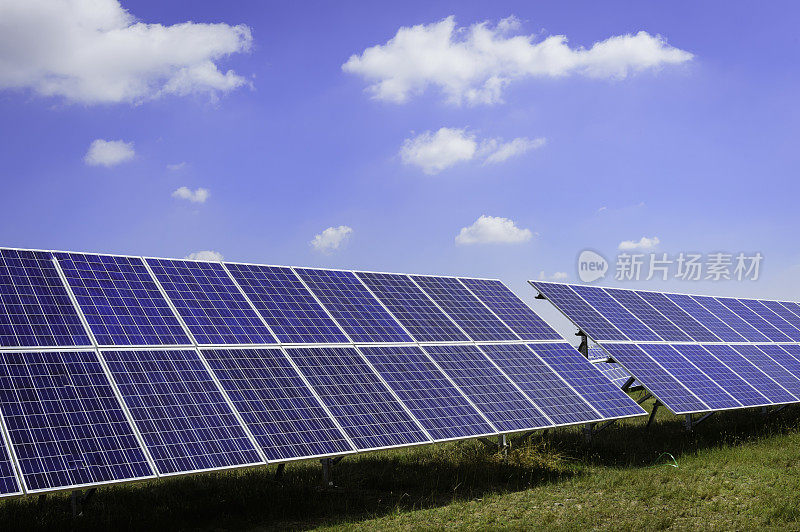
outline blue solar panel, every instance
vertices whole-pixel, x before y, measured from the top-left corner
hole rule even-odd
[[[26,488],[30,492],[152,477],[153,473],[95,352],[66,352],[10,353],[0,353],[0,407]]]
[[[628,344],[606,344],[605,348],[617,362],[621,364],[629,371],[663,404],[675,414],[682,414],[706,411],[710,409],[669,373],[653,360],[650,356],[637,346]]]
[[[794,315],[797,316],[795,320],[790,323],[800,328],[800,304],[793,302],[787,302],[783,301],[779,303]]]
[[[601,288],[597,287],[576,285],[572,289],[630,339],[636,341],[661,341],[660,337]]]
[[[600,420],[601,416],[594,409],[535,354],[523,344],[495,344],[479,346],[503,371],[550,419],[556,425],[565,425]]]
[[[347,453],[353,450],[342,433],[280,349],[274,348],[259,349],[218,349],[201,351],[237,410],[261,447],[268,460],[275,461]]]
[[[717,297],[716,299],[768,338],[769,341],[778,341],[787,342],[792,340],[773,326],[755,312],[746,306],[738,299]]]
[[[409,342],[414,341],[394,318],[367,289],[352,272],[344,271],[297,268],[296,272],[305,282],[354,342]]]
[[[65,288],[49,253],[6,249],[0,249],[0,346],[6,347],[29,346],[90,346],[91,342],[80,320],[78,313]]]
[[[604,341],[627,340],[626,336],[596,311],[569,286],[564,284],[529,281],[538,290],[570,319],[574,321],[579,328],[593,339],[597,341]]]
[[[277,342],[267,328],[228,275],[221,263],[155,259],[146,259],[156,277],[181,316],[198,344],[267,344]]]
[[[705,373],[674,348],[664,344],[657,344],[643,345],[638,346],[643,349],[666,370],[713,410],[735,408],[741,408],[742,404],[712,379],[719,378],[719,374],[713,373],[709,375]],[[745,383],[741,381],[740,386],[750,389]],[[708,369],[708,365],[703,365]]]
[[[621,388],[632,378],[631,374],[620,365],[616,363],[603,361],[594,363],[595,367],[613,384],[619,388]],[[636,387],[641,386],[638,382],[634,381],[630,387],[631,389]]]
[[[358,276],[402,324],[405,328],[417,341],[424,342],[469,341],[469,339],[407,275],[395,274],[356,272]]]
[[[455,278],[424,276],[413,276],[413,278],[422,288],[474,341],[516,340],[520,339],[507,327],[461,283]]]
[[[800,363],[800,345],[794,344],[781,344],[781,348],[792,356],[796,360]],[[794,369],[790,369],[791,372],[797,376],[800,376],[800,368],[796,372]]]
[[[665,294],[665,296],[694,318],[723,341],[730,342],[746,341],[745,337],[741,335],[718,318],[689,295],[679,294]]]
[[[646,414],[643,409],[617,387],[612,385],[594,366],[569,344],[542,344],[529,344],[536,354],[581,395],[596,411],[605,418],[616,418]]]
[[[548,427],[553,425],[535,406],[477,347],[470,345],[442,345],[438,346],[425,346],[424,349],[500,432],[514,432]]]
[[[361,347],[361,351],[385,381],[394,391],[435,440],[443,440],[487,435],[497,433],[419,347],[412,346],[394,347]]]
[[[191,344],[190,340],[144,265],[141,259],[132,257],[106,256],[70,253],[57,253],[56,256],[95,337],[100,345],[148,345]]]
[[[497,280],[461,278],[462,283],[523,340],[552,340],[561,339],[560,335],[508,288],[501,282]]]
[[[11,461],[8,447],[4,440],[4,436],[0,433],[0,497],[19,494],[21,493],[21,488],[15,472],[14,467]]]
[[[159,472],[165,475],[264,463],[196,352],[192,350],[148,350],[144,351],[115,351],[103,352],[103,356],[133,417]]]
[[[704,307],[716,317],[722,321],[729,327],[742,336],[748,341],[765,342],[770,340],[762,334],[716,299],[709,296],[692,296],[692,299]],[[725,341],[736,341],[730,339]]]
[[[759,318],[775,328],[766,330],[771,332],[770,339],[781,342],[783,337],[787,338],[794,341],[800,341],[800,331],[780,315],[775,312],[765,305],[767,302],[763,301],[744,299],[738,299],[737,301],[746,307]],[[780,330],[780,334],[775,334],[774,329]],[[778,307],[782,307],[778,303]],[[764,328],[767,328],[765,324]]]
[[[314,388],[317,393],[358,449],[364,450],[425,443],[430,441],[397,399],[389,391],[376,374],[354,349],[349,347],[328,347],[324,348],[289,348],[287,352]]]
[[[794,396],[796,400],[800,397],[800,379],[791,373],[790,367],[796,370],[800,369],[800,365],[786,352],[777,345],[766,345],[762,346],[750,345],[740,345],[732,347],[749,361]],[[789,367],[783,367],[786,363]]]
[[[749,384],[767,399],[758,399],[755,395],[751,401],[746,401],[737,396],[742,403],[748,406],[758,406],[796,401],[794,397],[736,351],[730,345],[703,345],[703,347]]]
[[[678,327],[693,340],[704,342],[719,342],[719,338],[668,298],[665,294],[657,292],[636,291],[637,294]]]
[[[776,301],[760,300],[761,303],[794,327],[795,329],[800,330],[800,317],[795,314],[783,303]]]
[[[249,265],[226,263],[225,266],[241,287],[280,341],[286,343],[346,343],[350,341],[314,297],[290,268],[284,267]]]
[[[690,337],[675,326],[634,291],[628,290],[604,288],[604,290],[613,297],[663,339],[667,341],[691,341]]]

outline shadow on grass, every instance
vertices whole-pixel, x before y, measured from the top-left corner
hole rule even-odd
[[[339,488],[321,489],[321,468],[316,460],[289,464],[281,482],[274,481],[275,466],[160,480],[100,489],[82,517],[72,519],[68,494],[52,495],[41,505],[34,496],[0,502],[0,530],[33,530],[60,529],[93,530],[286,528],[303,529],[319,525],[356,521],[403,511],[440,506],[454,501],[481,498],[491,494],[522,490],[590,473],[591,468],[639,468],[652,466],[662,453],[670,453],[677,459],[707,449],[737,445],[795,431],[800,421],[800,409],[790,408],[774,415],[764,416],[753,410],[718,413],[688,433],[683,431],[682,419],[663,411],[650,429],[644,429],[645,418],[623,421],[600,432],[588,445],[578,427],[533,436],[527,440],[514,439],[508,458],[474,440],[367,454],[346,458],[332,469],[332,479]]]

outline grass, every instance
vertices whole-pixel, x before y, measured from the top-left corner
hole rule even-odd
[[[752,410],[716,414],[689,433],[683,431],[682,420],[661,409],[654,425],[646,430],[644,417],[609,426],[587,445],[578,427],[534,435],[526,441],[512,439],[512,447],[507,457],[474,440],[347,457],[331,470],[337,488],[322,488],[319,462],[308,461],[289,464],[281,482],[274,480],[275,466],[100,488],[80,518],[72,519],[68,494],[51,495],[41,504],[35,496],[0,501],[0,530],[38,530],[72,528],[78,530],[170,530],[371,529],[396,530],[458,528],[489,529],[693,529],[726,530],[733,529],[800,530],[800,409],[790,407],[769,417]]]

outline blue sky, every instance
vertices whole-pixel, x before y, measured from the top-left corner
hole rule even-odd
[[[560,272],[575,282],[577,253],[589,247],[613,260],[622,241],[658,238],[658,245],[643,252],[760,252],[765,256],[759,282],[641,282],[640,287],[690,292],[800,298],[800,254],[797,248],[798,78],[797,6],[792,3],[670,2],[497,2],[468,5],[463,2],[160,2],[99,0],[93,9],[79,1],[67,2],[68,17],[55,2],[0,0],[0,175],[2,179],[0,243],[5,246],[178,257],[210,249],[233,261],[498,277],[522,295],[533,297],[524,280]],[[524,71],[542,66],[530,57],[513,66],[496,58],[496,72],[463,74],[457,50],[427,50],[424,38],[399,51],[388,43],[401,29],[419,25],[418,35],[430,34],[453,16],[452,47],[460,49],[479,22],[497,44],[530,51],[548,38],[564,34],[566,55],[554,67],[558,74]],[[616,42],[620,49],[593,49],[595,43],[642,32],[648,40]],[[385,79],[411,85],[388,95],[369,88]],[[492,217],[490,227],[455,238],[482,216]],[[442,127],[450,136],[444,153],[430,147]],[[427,58],[450,52],[439,67],[424,73]],[[365,49],[379,45],[386,61],[367,59]],[[126,143],[101,146],[95,157],[86,156],[95,140]],[[465,69],[485,67],[481,57],[465,57]],[[320,250],[310,244],[317,234],[322,241],[342,244]],[[494,74],[502,78],[495,94],[486,82]],[[354,54],[359,65],[342,69]]]

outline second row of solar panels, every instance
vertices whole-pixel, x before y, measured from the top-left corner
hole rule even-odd
[[[145,349],[96,351],[0,352],[0,414],[10,445],[0,447],[0,486],[7,495],[21,492],[9,460],[17,463],[27,493],[298,459],[528,430],[644,414],[643,410],[603,377],[594,367],[567,344],[498,344],[490,345],[393,346],[202,349]]]
[[[800,303],[665,293],[646,291],[530,281],[533,286],[572,319],[585,333],[597,342],[650,342],[654,341],[677,342],[759,343],[800,341]]]

